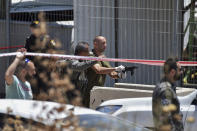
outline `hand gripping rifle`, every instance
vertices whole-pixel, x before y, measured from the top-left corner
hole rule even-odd
[[[134,73],[135,69],[139,68],[136,66],[132,66],[130,67],[125,67],[125,70],[121,72],[124,72],[122,73],[129,72],[131,73],[131,77]]]

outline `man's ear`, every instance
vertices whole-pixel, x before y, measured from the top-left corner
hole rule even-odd
[[[92,44],[97,47],[99,45],[95,42]]]
[[[27,73],[27,69],[22,69],[21,72],[22,74]]]

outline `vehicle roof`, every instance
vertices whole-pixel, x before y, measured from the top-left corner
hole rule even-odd
[[[144,97],[140,98],[130,98],[116,99],[110,100],[103,102],[100,106],[116,105],[131,106],[138,105],[138,107],[141,106],[146,106],[150,105],[148,106],[152,105],[152,97]],[[197,90],[196,90],[191,93],[185,96],[178,97],[180,101],[181,105],[188,105],[189,103],[189,106],[195,97],[196,99],[197,94]]]
[[[142,98],[129,98],[117,99],[109,100],[104,102],[99,106],[112,105],[122,105],[125,106],[123,105],[128,106],[133,105],[138,104],[136,105],[147,104],[151,104],[152,102],[152,98],[150,97],[144,97]]]
[[[46,125],[50,125],[54,124],[54,120],[58,119],[62,119],[66,118],[71,115],[71,113],[76,116],[85,115],[101,116],[105,116],[105,118],[108,118],[109,117],[114,120],[118,120],[118,118],[121,122],[123,120],[119,118],[114,116],[113,116],[100,112],[94,110],[76,106],[57,103],[55,102],[40,101],[28,100],[8,99],[0,99],[0,105],[2,105],[0,108],[0,114],[8,114],[21,117],[24,118],[34,120],[34,121],[42,123]],[[55,111],[48,117],[49,112],[54,109],[57,108],[61,107],[64,106],[67,108],[61,113],[59,113]],[[124,120],[124,123],[127,124],[135,126],[135,124],[128,121]],[[142,127],[138,125],[135,129],[142,128]],[[40,120],[41,117],[44,120]],[[146,130],[148,129],[143,129]]]
[[[49,125],[53,123],[55,119],[62,119],[67,117],[71,115],[72,114],[76,115],[89,114],[105,114],[103,113],[89,109],[86,109],[86,108],[69,105],[61,104],[53,102],[42,101],[24,100],[6,99],[0,99],[0,105],[2,105],[0,108],[0,113],[6,114],[8,113],[12,115],[17,115],[24,118],[31,119],[35,121],[41,122],[47,125]],[[58,109],[60,109],[60,107],[65,107],[65,108],[62,112],[58,113]],[[40,121],[40,119],[41,118],[45,121]]]

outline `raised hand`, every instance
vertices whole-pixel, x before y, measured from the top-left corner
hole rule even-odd
[[[20,60],[24,59],[25,53],[26,53],[26,49],[24,48],[20,48],[22,49],[18,49],[17,52],[18,52],[16,56],[16,58],[18,58]]]

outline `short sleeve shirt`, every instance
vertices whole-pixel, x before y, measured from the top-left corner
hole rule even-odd
[[[88,88],[92,88],[94,86],[104,86],[105,82],[106,76],[105,74],[96,74],[96,73],[91,67],[87,69],[89,70],[87,72],[88,82]],[[99,61],[95,64],[98,64],[102,66],[102,67],[106,67],[111,68],[111,66],[109,62],[105,61]],[[93,57],[98,57],[93,53],[90,55]]]
[[[30,83],[26,81],[27,82],[23,82],[18,79],[17,76],[13,75],[13,83],[11,85],[7,85],[6,83],[6,99],[31,99],[33,98],[32,91]]]

